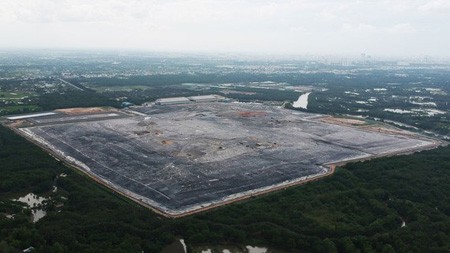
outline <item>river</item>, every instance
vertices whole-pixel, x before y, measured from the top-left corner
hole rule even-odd
[[[308,92],[308,93],[303,94],[299,96],[298,100],[293,103],[293,107],[296,108],[298,108],[307,109],[308,103],[308,98],[311,93],[312,92]]]

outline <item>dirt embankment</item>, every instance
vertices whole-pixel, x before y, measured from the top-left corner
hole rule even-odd
[[[89,108],[75,108],[59,109],[55,110],[55,111],[63,113],[69,115],[88,114],[101,113],[115,110],[111,108],[92,107],[87,107]]]
[[[327,117],[320,118],[320,121],[327,123],[341,125],[350,125],[348,126],[357,125],[363,125],[367,123],[363,120],[355,119],[343,118],[339,118],[331,116],[325,116]]]

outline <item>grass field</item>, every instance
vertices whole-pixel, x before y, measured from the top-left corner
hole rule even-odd
[[[15,105],[11,106],[5,106],[1,107],[0,105],[0,115],[13,114],[18,114],[22,113],[38,111],[40,108],[39,106],[35,105]]]
[[[0,100],[19,100],[23,98],[28,96],[29,97],[34,95],[33,93],[25,92],[10,92],[0,91]]]

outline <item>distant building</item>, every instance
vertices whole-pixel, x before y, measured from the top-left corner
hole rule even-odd
[[[213,102],[224,101],[228,98],[218,95],[212,94],[210,95],[195,96],[187,97],[181,97],[161,98],[156,100],[154,104],[161,105],[182,104],[184,104],[194,102],[198,103],[199,102]]]
[[[190,103],[192,101],[185,97],[173,97],[171,98],[165,98],[157,99],[155,102],[155,104],[160,105],[180,104]]]
[[[225,97],[218,95],[210,94],[212,95],[194,96],[188,97],[189,100],[196,102],[214,102],[221,101],[225,100]]]
[[[46,112],[44,113],[38,113],[22,115],[12,116],[5,117],[9,120],[18,120],[32,118],[37,117],[48,116],[58,114],[54,112]]]

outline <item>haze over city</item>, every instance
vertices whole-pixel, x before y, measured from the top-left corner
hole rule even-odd
[[[232,1],[212,0],[208,1],[196,0],[183,1],[179,0],[166,1],[112,0],[89,1],[85,0],[65,1],[43,0],[5,0],[0,2],[0,31],[4,36],[0,43],[0,48],[7,49],[39,48],[80,49],[133,49],[154,51],[189,52],[226,52],[287,55],[316,54],[358,55],[362,53],[380,56],[427,56],[449,58],[450,54],[446,49],[450,42],[450,1],[440,0],[417,0],[409,1],[401,0],[367,1],[348,0],[340,1],[329,0],[273,1]]]

